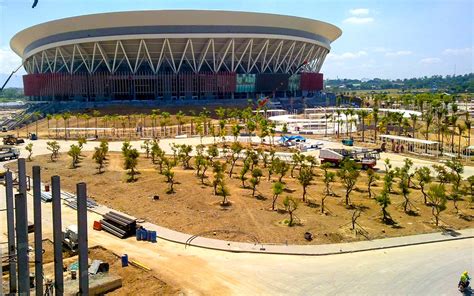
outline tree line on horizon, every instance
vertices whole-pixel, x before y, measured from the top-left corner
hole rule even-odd
[[[353,90],[375,90],[396,89],[403,90],[426,89],[435,89],[445,91],[452,93],[467,93],[474,92],[474,73],[467,74],[454,76],[455,75],[450,75],[444,76],[440,75],[436,75],[429,77],[425,76],[420,78],[398,79],[393,80],[387,79],[374,78],[369,80],[351,79],[329,79],[325,80],[325,88],[341,88],[342,86],[346,89]]]

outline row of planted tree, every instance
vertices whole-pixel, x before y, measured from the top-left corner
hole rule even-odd
[[[207,136],[212,135],[216,137],[226,135],[235,135],[244,130],[248,133],[256,132],[265,136],[275,133],[275,124],[266,119],[265,113],[254,113],[250,105],[245,109],[229,108],[218,108],[212,113],[204,107],[200,112],[190,111],[186,114],[180,111],[173,115],[168,112],[162,112],[158,109],[152,109],[150,114],[103,115],[98,111],[94,111],[90,114],[71,113],[67,112],[62,114],[46,115],[47,127],[47,136],[51,138],[86,138],[125,139],[156,138],[173,137],[181,134]],[[373,111],[353,109],[336,110],[337,115],[330,120],[338,120],[338,128],[342,124],[358,124],[362,142],[369,140],[373,143],[377,143],[377,137],[381,132],[439,141],[442,151],[461,154],[466,146],[471,146],[471,133],[472,121],[468,112],[460,110],[459,104],[464,104],[454,96],[424,93],[416,95],[407,94],[397,97],[397,101],[385,95],[377,95],[368,99],[365,104],[372,107]],[[381,106],[396,107],[412,110],[420,111],[422,115],[411,114],[409,118],[403,117],[402,113],[380,111]],[[343,122],[340,115],[344,113],[349,120]],[[350,128],[346,128],[347,136],[353,136]],[[36,121],[34,130],[38,133],[38,121]],[[32,128],[27,125],[25,130],[27,134]],[[39,118],[40,114],[33,113],[34,118]],[[370,131],[371,137],[365,135]],[[393,101],[398,102],[393,106]]]
[[[383,222],[389,224],[395,223],[388,210],[393,193],[403,196],[402,210],[409,215],[417,215],[418,210],[413,203],[413,191],[420,191],[424,205],[431,208],[435,223],[438,227],[440,214],[444,211],[448,200],[452,201],[456,213],[463,218],[463,211],[458,205],[459,200],[467,200],[470,208],[474,204],[474,175],[465,180],[461,179],[465,167],[457,160],[450,160],[444,165],[433,165],[434,176],[428,167],[413,168],[412,160],[406,159],[402,167],[393,168],[388,158],[385,162],[385,173],[379,173],[370,169],[365,172],[361,171],[357,163],[351,160],[344,161],[339,169],[334,168],[328,163],[318,166],[318,161],[312,156],[306,156],[298,152],[294,153],[291,160],[284,160],[277,156],[274,150],[266,151],[260,148],[244,148],[240,142],[234,142],[221,149],[215,144],[207,146],[201,145],[196,146],[171,144],[172,154],[167,156],[157,140],[146,140],[140,148],[145,152],[143,156],[156,166],[157,173],[164,176],[168,187],[167,193],[174,194],[177,184],[174,174],[178,165],[185,170],[195,170],[196,177],[201,184],[211,186],[215,195],[222,197],[221,206],[231,206],[228,197],[232,194],[227,184],[231,179],[238,179],[241,183],[241,187],[249,190],[249,194],[254,198],[259,196],[258,189],[261,182],[270,182],[272,189],[271,208],[275,211],[279,197],[285,190],[287,181],[292,180],[302,187],[302,195],[297,197],[288,195],[283,200],[284,209],[289,213],[288,225],[293,225],[293,214],[301,203],[313,203],[307,199],[307,192],[318,177],[324,185],[323,194],[319,194],[321,213],[325,212],[325,199],[338,195],[332,190],[335,183],[341,184],[344,189],[344,203],[347,208],[354,210],[353,219],[360,217],[361,209],[351,201],[351,197],[358,186],[367,188],[367,197],[380,206]],[[137,148],[133,148],[129,142],[124,142],[122,147],[123,167],[126,171],[126,182],[137,182],[137,167],[140,154]],[[91,157],[96,161],[98,174],[103,173],[107,163],[108,149],[108,141],[102,140]],[[77,144],[71,145],[68,154],[71,158],[71,168],[74,169],[81,158],[81,152],[85,140],[81,139]],[[48,145],[52,162],[57,158],[60,147],[56,141],[49,141]],[[366,178],[362,185],[360,178],[364,173]],[[353,228],[357,221],[353,221]]]

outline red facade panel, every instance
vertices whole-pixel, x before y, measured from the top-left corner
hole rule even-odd
[[[300,89],[303,91],[319,91],[323,89],[323,74],[321,73],[313,73],[303,72],[302,74],[301,72],[300,85]]]

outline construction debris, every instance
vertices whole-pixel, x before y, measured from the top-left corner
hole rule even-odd
[[[124,238],[135,235],[136,231],[136,220],[126,217],[125,216],[112,211],[111,211],[103,215],[103,219],[100,221],[102,229],[120,238]]]

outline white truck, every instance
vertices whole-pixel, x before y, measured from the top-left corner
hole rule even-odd
[[[346,149],[334,149],[326,148],[321,150],[320,151],[319,159],[320,157],[321,164],[326,163],[331,163],[336,166],[340,166],[340,165],[344,159],[351,159],[360,164],[361,168],[365,170],[369,168],[373,168],[376,166],[377,160],[381,158],[378,151],[369,149],[354,149],[350,150]]]

